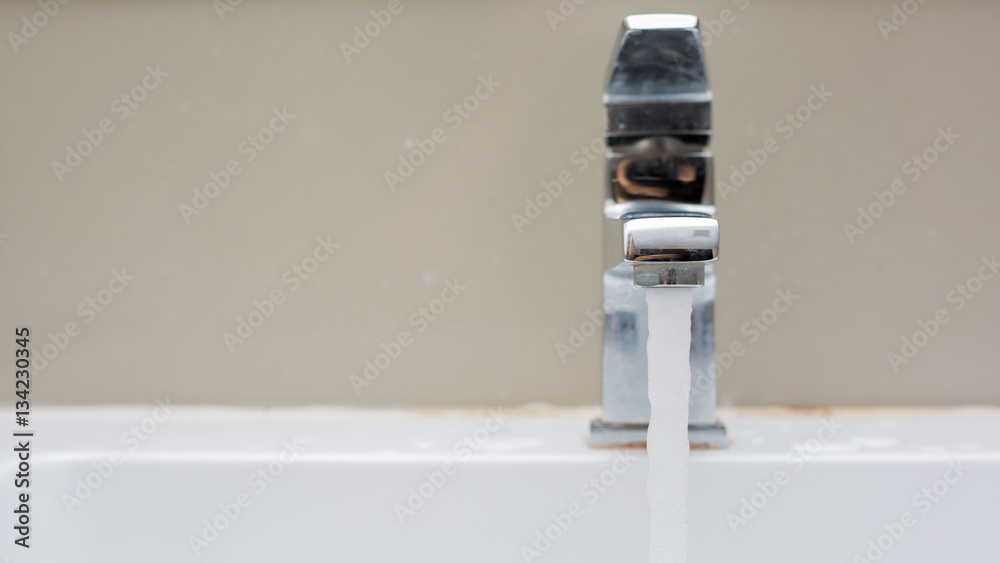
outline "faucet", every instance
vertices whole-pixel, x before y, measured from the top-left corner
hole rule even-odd
[[[594,447],[644,444],[650,416],[647,369],[648,314],[645,287],[693,287],[690,360],[692,373],[689,418],[689,440],[693,446],[724,447],[727,442],[725,427],[717,420],[714,345],[715,260],[718,256],[719,227],[715,216],[712,154],[705,151],[711,135],[710,110],[712,95],[708,85],[696,16],[675,14],[645,14],[625,17],[608,71],[604,95],[606,156],[603,267],[604,326],[602,381],[602,416],[591,423],[590,442]]]

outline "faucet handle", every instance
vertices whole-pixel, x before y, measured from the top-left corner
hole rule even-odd
[[[696,16],[677,14],[645,14],[625,17],[607,75],[607,84],[603,97],[605,108],[605,130],[609,145],[622,138],[659,136],[694,137],[698,145],[707,145],[711,130],[710,109],[712,94],[708,84]]]

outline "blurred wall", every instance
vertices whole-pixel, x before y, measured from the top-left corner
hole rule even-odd
[[[622,16],[636,12],[675,11],[700,15],[715,97],[714,120],[723,243],[717,314],[718,347],[741,355],[721,358],[720,402],[727,404],[998,404],[1000,275],[994,280],[1000,198],[993,175],[1000,153],[1000,77],[990,63],[1000,50],[1000,4],[967,0],[914,2],[727,0],[693,1],[395,2],[121,2],[73,0],[49,17],[37,2],[5,1],[0,5],[2,100],[0,107],[0,318],[13,359],[13,327],[30,325],[36,365],[34,399],[52,403],[134,402],[169,396],[173,402],[260,404],[344,403],[357,405],[592,404],[599,401],[600,336],[571,338],[600,306],[600,168],[587,147],[599,145],[603,72]],[[537,214],[524,211],[560,175],[564,189]],[[414,150],[422,151],[413,167],[399,161]]]

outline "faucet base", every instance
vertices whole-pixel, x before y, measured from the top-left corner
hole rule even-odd
[[[591,423],[589,443],[592,447],[645,447],[648,424],[609,424],[600,419],[594,419]],[[728,444],[727,433],[724,425],[720,422],[709,425],[689,425],[688,430],[690,445],[694,448],[725,448]]]

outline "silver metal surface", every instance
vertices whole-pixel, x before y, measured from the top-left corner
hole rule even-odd
[[[600,420],[595,420],[591,422],[589,444],[593,447],[615,447],[632,446],[641,447],[646,445],[648,425],[644,424],[609,425]],[[729,444],[725,427],[720,422],[708,425],[701,425],[689,424],[688,431],[689,441],[693,447],[710,448],[724,448]]]
[[[629,262],[682,262],[709,262],[717,259],[719,246],[719,222],[714,218],[687,216],[649,216],[625,220],[624,225],[624,244],[625,260]]]
[[[690,360],[692,375],[689,409],[689,436],[693,446],[725,447],[725,428],[717,423],[714,348],[715,261],[718,257],[719,227],[715,217],[712,153],[705,151],[711,133],[710,110],[711,98],[695,16],[653,13],[627,17],[615,45],[604,94],[606,153],[603,260],[605,269],[603,277],[605,319],[602,377],[602,418],[592,423],[591,445],[608,446],[644,443],[650,414],[647,373],[648,314],[645,293],[647,287],[694,287]]]
[[[608,198],[615,203],[640,202],[645,200],[664,201],[693,206],[713,204],[714,195],[712,174],[713,168],[712,154],[707,153],[670,154],[666,152],[668,143],[658,142],[615,147],[616,152],[606,155]],[[646,152],[625,152],[630,150]],[[688,207],[692,211],[698,208]],[[627,209],[621,208],[627,214]]]
[[[637,287],[646,288],[663,287],[684,288],[696,288],[704,285],[705,272],[703,264],[681,263],[635,263],[633,267],[633,282]]]
[[[633,284],[633,269],[628,263],[622,263],[617,267],[606,271],[603,276],[605,322],[602,376],[602,418],[610,424],[647,424],[650,417],[650,406],[648,398],[646,342],[648,338],[648,313],[644,289]],[[705,266],[705,284],[693,291],[691,362],[692,379],[689,403],[689,420],[691,424],[710,425],[716,422],[715,408],[716,400],[714,346],[714,321],[715,275],[713,263]]]
[[[604,95],[606,133],[609,138],[634,136],[681,135],[706,136],[710,134],[710,106],[712,94],[708,86],[696,17],[676,14],[649,14],[626,17],[620,32],[607,77],[607,85]]]

